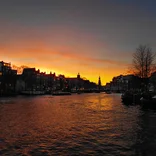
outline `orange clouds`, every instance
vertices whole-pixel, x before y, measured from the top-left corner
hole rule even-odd
[[[100,74],[102,80],[104,85],[108,81],[110,81],[112,77],[123,73],[127,67],[127,62],[122,61],[117,57],[109,57],[109,51],[110,51],[109,47],[99,41],[95,36],[88,33],[85,33],[75,29],[73,30],[68,28],[60,29],[63,27],[53,28],[53,29],[49,27],[48,30],[43,29],[39,33],[39,30],[31,28],[32,29],[23,28],[19,27],[15,32],[10,31],[9,30],[10,34],[4,35],[5,41],[0,44],[0,49],[1,59],[5,61],[10,62],[18,66],[25,65],[31,67],[35,67],[41,69],[41,71],[54,72],[58,74],[64,74],[67,76],[76,76],[79,71],[83,78],[84,77],[92,81],[97,82]]]
[[[57,51],[57,47],[56,49],[48,48],[38,44],[38,47],[32,47],[24,48],[26,47],[21,48],[17,47],[2,47],[1,45],[1,55],[5,62],[6,61],[13,62],[11,63],[19,66],[22,65],[26,65],[31,67],[35,67],[48,72],[53,71],[53,72],[57,72],[57,74],[64,74],[67,76],[73,76],[80,72],[82,76],[83,76],[92,81],[97,82],[98,76],[100,75],[103,79],[103,84],[104,84],[108,81],[110,81],[113,76],[119,74],[121,74],[126,67],[128,63],[115,60],[108,59],[100,58],[102,59],[96,58],[94,58],[85,54],[83,55],[80,53],[73,52],[69,51]],[[6,60],[6,55],[8,60]]]

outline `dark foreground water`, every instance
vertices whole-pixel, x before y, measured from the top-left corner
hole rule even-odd
[[[96,94],[84,94],[68,96],[44,96],[28,97],[6,98],[0,98],[0,155],[8,155],[12,156],[17,155],[88,155],[105,155],[120,156],[124,155],[149,156],[156,156],[156,112],[149,110],[143,110],[138,106],[126,106],[121,103],[120,94],[110,94],[98,93]]]

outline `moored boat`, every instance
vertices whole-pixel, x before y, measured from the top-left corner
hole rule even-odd
[[[109,90],[104,92],[107,94],[109,94],[113,93]]]
[[[38,91],[34,90],[36,91],[23,91],[22,90],[21,95],[44,95],[46,93],[43,91]]]
[[[156,109],[156,95],[152,96],[146,97],[143,97],[139,100],[141,100],[141,105],[144,109],[145,108],[149,109],[147,108],[152,109]]]
[[[65,92],[60,91],[56,92],[53,92],[52,95],[57,96],[67,95],[71,95],[71,92]]]
[[[135,93],[128,91],[124,93],[121,95],[122,102],[125,104],[139,104],[140,102],[141,94],[139,93]]]

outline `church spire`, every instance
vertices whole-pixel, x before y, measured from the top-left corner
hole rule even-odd
[[[77,79],[80,79],[80,74],[78,72]]]
[[[98,85],[101,86],[101,79],[99,75]]]
[[[98,88],[100,91],[101,87],[101,79],[99,75],[98,84]]]

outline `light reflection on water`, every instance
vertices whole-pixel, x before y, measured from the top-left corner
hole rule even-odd
[[[68,96],[44,96],[28,97],[6,98],[0,99],[0,155],[156,155],[155,144],[156,146],[156,113],[153,111],[144,111],[138,106],[130,106],[128,107],[121,104],[120,94],[110,94],[99,93],[95,94],[84,94]]]

